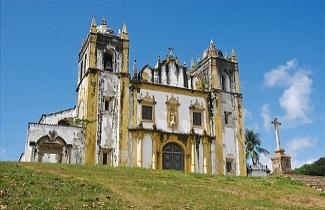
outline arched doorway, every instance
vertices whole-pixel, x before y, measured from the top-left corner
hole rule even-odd
[[[184,153],[180,146],[175,143],[168,143],[163,147],[162,164],[162,168],[165,169],[184,170]]]
[[[36,149],[37,153],[34,155],[37,155],[36,161],[39,162],[59,163],[63,163],[63,158],[66,158],[67,148],[66,149],[67,144],[66,143],[61,137],[57,136],[55,132],[50,132],[50,134],[42,137],[37,141],[36,145]]]

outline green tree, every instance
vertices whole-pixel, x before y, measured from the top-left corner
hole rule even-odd
[[[296,168],[295,171],[296,173],[308,175],[321,176],[325,176],[325,157],[323,157],[321,158],[315,162],[310,164],[306,164],[300,167],[301,168]]]
[[[259,133],[255,133],[255,131],[253,130],[246,129],[245,132],[245,137],[246,153],[246,157],[247,161],[250,157],[251,159],[253,164],[256,164],[259,160],[260,155],[261,153],[267,155],[269,155],[270,154],[268,150],[262,147],[261,146],[261,141]]]

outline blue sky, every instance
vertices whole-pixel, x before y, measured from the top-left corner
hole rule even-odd
[[[325,1],[152,1],[74,1],[52,0],[29,1],[1,0],[1,129],[0,160],[17,160],[24,149],[28,122],[37,122],[42,114],[73,107],[76,101],[77,59],[82,40],[88,33],[92,15],[97,17],[97,23],[104,15],[109,25],[116,31],[126,22],[130,40],[130,62],[137,58],[138,68],[146,64],[154,65],[158,55],[164,56],[168,53],[167,49],[172,46],[180,61],[189,64],[192,58],[197,59],[208,46],[212,37],[217,48],[229,53],[232,47],[235,47],[239,62],[240,77],[245,111],[245,127],[255,129],[261,136],[263,146],[273,152],[275,147],[274,132],[269,121],[273,116],[279,116],[283,124],[281,131],[281,140],[288,153],[293,156],[293,165],[297,166],[325,155],[325,81]]]

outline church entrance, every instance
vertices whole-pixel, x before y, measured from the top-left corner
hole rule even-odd
[[[180,170],[184,170],[184,156],[183,151],[180,146],[175,143],[168,143],[163,147],[163,151],[162,160],[163,169],[169,169]]]

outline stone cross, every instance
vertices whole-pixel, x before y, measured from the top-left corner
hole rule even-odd
[[[281,124],[281,123],[278,119],[277,117],[271,122],[274,126],[275,130],[275,135],[276,139],[277,149],[278,149],[282,148],[280,146],[280,138],[279,131],[279,127]]]

